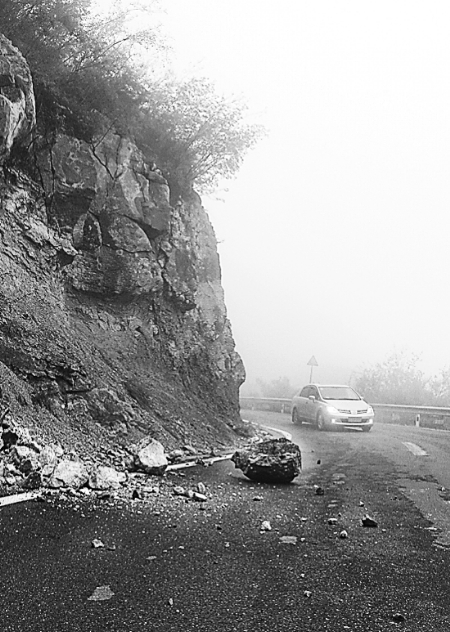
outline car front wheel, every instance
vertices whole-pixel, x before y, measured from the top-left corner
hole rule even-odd
[[[326,429],[326,425],[324,417],[322,413],[320,411],[317,416],[317,428],[321,431],[327,430]]]
[[[300,424],[302,423],[300,418],[298,414],[298,412],[296,408],[294,408],[292,412],[292,422],[295,424]]]

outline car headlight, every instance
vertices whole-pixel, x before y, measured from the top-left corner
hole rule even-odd
[[[332,406],[327,406],[326,409],[328,413],[334,415],[339,414],[339,413],[338,409]]]
[[[372,407],[370,406],[368,406],[367,410],[367,414],[374,414],[374,411]]]

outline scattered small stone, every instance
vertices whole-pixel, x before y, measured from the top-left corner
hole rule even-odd
[[[322,487],[318,486],[315,491],[316,495],[320,496],[323,495],[324,495],[324,489]]]
[[[348,532],[346,530],[342,530],[339,535],[339,536],[341,539],[345,539],[348,538]]]
[[[318,466],[319,465],[321,464],[321,460],[319,458],[317,461]]]
[[[174,496],[175,495],[185,495],[186,491],[183,486],[175,486],[173,489]]]
[[[372,518],[367,514],[366,515],[361,521],[363,527],[369,527],[376,528],[379,526],[378,525],[377,521]]]
[[[308,590],[305,590],[304,592],[304,596],[308,598],[310,598],[312,596],[312,592]]]
[[[206,493],[206,486],[201,482],[200,481],[197,485],[197,491],[201,494],[205,495]]]
[[[297,543],[297,536],[291,536],[287,535],[285,536],[281,536],[280,541],[281,543],[285,544],[289,544],[296,545]]]
[[[169,598],[168,600],[168,604],[171,606],[173,606],[174,603],[173,598]]]
[[[337,523],[337,518],[331,517],[332,518],[328,518],[328,524],[331,525],[336,525]]]
[[[94,539],[91,544],[92,548],[104,548],[105,546],[103,542],[99,539]]]
[[[134,489],[132,493],[132,498],[133,500],[137,499],[141,499],[141,495],[139,491],[136,489]]]
[[[206,502],[207,500],[207,496],[201,493],[197,492],[193,492],[193,499],[198,502]]]
[[[261,501],[263,500],[263,496],[255,496],[254,498],[253,496],[253,501]]]
[[[270,521],[265,520],[267,521],[263,521],[260,527],[260,531],[264,532],[265,531],[271,531],[272,529],[270,522]]]
[[[114,595],[109,585],[105,586],[101,586],[96,588],[93,593],[87,600],[94,601],[100,601],[107,600],[111,599]]]
[[[392,620],[397,623],[403,622],[407,619],[406,618],[403,614],[400,613],[396,613],[392,616]]]

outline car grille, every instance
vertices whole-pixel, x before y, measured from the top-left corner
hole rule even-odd
[[[351,411],[347,409],[338,409],[339,412],[343,414],[351,414]]]

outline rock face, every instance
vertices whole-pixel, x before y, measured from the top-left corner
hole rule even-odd
[[[28,65],[21,53],[0,33],[0,165],[8,157],[14,143],[22,141],[30,135],[35,123],[35,104],[32,80]]]
[[[231,445],[242,428],[239,415],[238,389],[244,378],[243,365],[236,351],[225,309],[215,235],[199,197],[193,192],[171,201],[169,185],[159,171],[146,163],[142,154],[131,141],[111,132],[91,143],[59,134],[50,144],[38,143],[29,165],[11,168],[0,176],[0,378],[4,374],[6,387],[0,395],[0,411],[7,406],[26,425],[82,431],[86,434],[101,427],[124,443],[136,441],[150,433],[170,448],[189,443]],[[0,67],[12,83],[0,86],[1,159],[8,166],[7,157],[11,146],[28,134],[34,122],[34,101],[30,76],[22,56],[5,39],[0,39]]]
[[[269,483],[289,483],[300,473],[301,467],[301,452],[299,446],[284,438],[265,440],[246,449],[236,451],[232,457],[235,467],[241,469],[244,474],[252,480]]]

